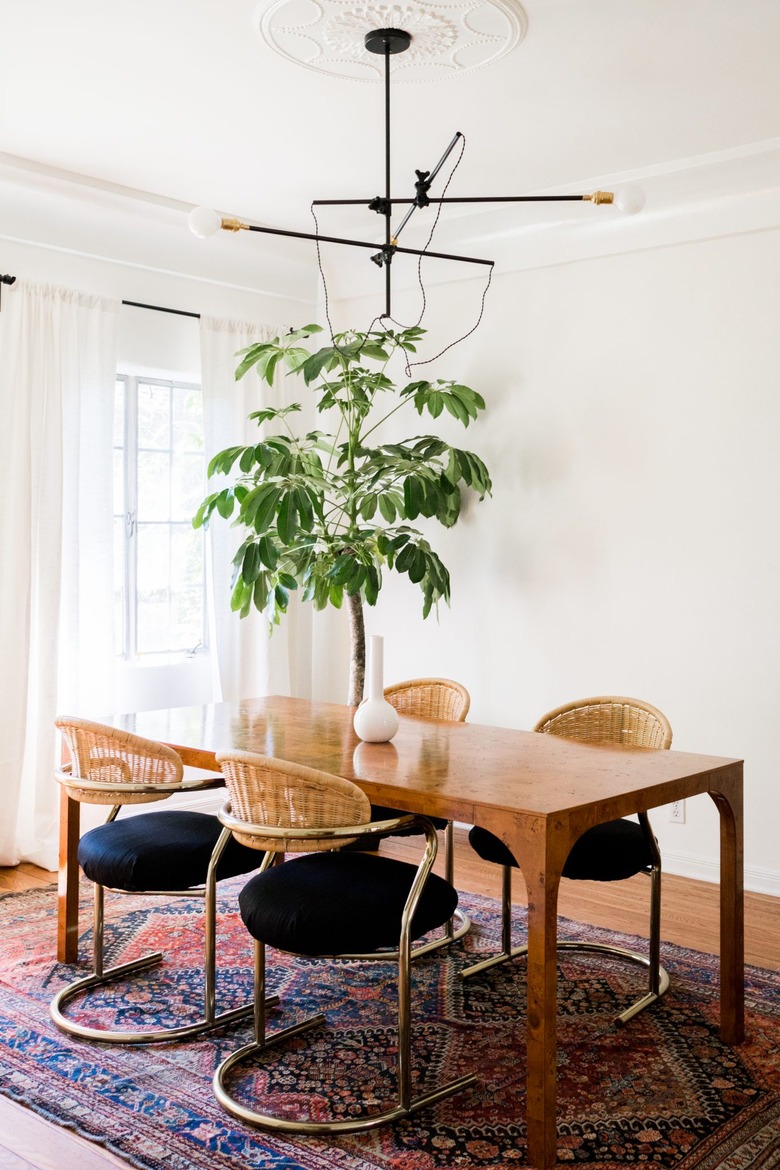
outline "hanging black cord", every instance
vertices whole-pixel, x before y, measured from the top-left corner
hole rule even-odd
[[[461,147],[458,157],[453,165],[444,187],[441,198],[432,227],[427,240],[423,248],[423,252],[427,251],[438,225],[442,209],[444,205],[443,201],[450,184],[464,156],[466,141],[465,135],[461,135]],[[427,305],[425,289],[422,277],[422,255],[418,259],[418,281],[422,298],[422,307],[416,326],[420,326],[426,311]]]
[[[472,328],[465,333],[460,337],[450,343],[435,355],[431,358],[420,361],[412,362],[407,361],[406,366],[406,375],[411,378],[411,372],[413,368],[429,364],[435,361],[445,353],[466,339],[474,333],[481,323],[484,313],[486,298],[492,281],[492,277],[494,269],[492,264],[488,272],[488,279],[482,293],[479,315]]]

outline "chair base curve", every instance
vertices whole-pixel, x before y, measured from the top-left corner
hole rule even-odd
[[[173,1028],[126,1031],[94,1028],[69,1019],[64,1012],[64,1007],[82,992],[90,988],[102,985],[130,973],[145,970],[161,962],[163,957],[161,953],[153,953],[138,959],[107,969],[100,975],[94,973],[68,984],[55,996],[50,1005],[50,1014],[53,1021],[62,1031],[80,1038],[100,1041],[104,1043],[141,1044],[163,1043],[193,1037],[215,1028],[252,1015],[254,1007],[250,1004]],[[279,996],[273,996],[266,999],[266,1007],[276,1006],[279,1002]]]
[[[611,957],[622,959],[643,967],[649,971],[651,967],[651,960],[645,955],[605,944],[563,941],[557,944],[557,949],[606,954]],[[658,986],[649,990],[646,994],[615,1018],[616,1025],[623,1025],[640,1012],[660,999],[668,990],[670,983],[669,975],[665,968],[659,965],[658,972]],[[527,944],[523,944],[508,951],[501,952],[460,971],[460,979],[466,979],[500,964],[526,955],[528,950]]]
[[[463,937],[471,928],[472,922],[468,915],[460,909],[455,909],[452,920],[453,927],[446,926],[443,934],[424,944],[411,950],[410,956],[412,960],[451,944]],[[399,954],[398,949],[366,953],[347,953],[341,952],[335,957],[353,960],[372,960],[377,958],[380,953],[383,960],[390,961],[398,959]]]
[[[318,1015],[280,1030],[267,1038],[264,1044],[252,1042],[228,1056],[216,1070],[213,1080],[213,1088],[216,1098],[225,1110],[240,1120],[258,1127],[280,1132],[314,1135],[329,1135],[367,1131],[400,1119],[437,1102],[475,1083],[477,1079],[474,1074],[465,1075],[412,1100],[405,1106],[399,1103],[371,1115],[347,1120],[313,1120],[284,1118],[253,1110],[235,1100],[225,1088],[225,1079],[232,1070],[252,1057],[285,1040],[325,1023],[324,1015]]]

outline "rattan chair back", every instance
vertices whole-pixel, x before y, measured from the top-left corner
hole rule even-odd
[[[672,741],[672,729],[666,716],[655,707],[640,700],[618,696],[600,696],[576,701],[552,710],[541,718],[534,727],[534,731],[552,734],[566,738],[591,743],[622,743],[637,747],[669,749]]]
[[[68,748],[71,759],[70,771],[59,771],[57,777],[71,798],[84,803],[108,805],[146,803],[166,799],[171,793],[164,788],[175,788],[182,783],[183,767],[180,757],[172,748],[132,733],[76,717],[58,717],[55,722]],[[78,779],[88,783],[79,786]],[[146,785],[150,791],[141,791]]]
[[[328,837],[270,836],[266,838],[256,832],[258,826],[295,830],[328,829],[371,823],[370,801],[356,784],[341,777],[281,760],[252,753],[235,751],[216,754],[222,770],[230,800],[230,815],[254,827],[253,833],[243,834],[231,823],[234,836],[239,842],[252,848],[276,852],[310,852],[340,847],[358,838],[340,837],[337,842]]]
[[[470,695],[466,688],[453,680],[438,678],[424,678],[405,681],[390,686],[384,690],[384,697],[400,714],[413,715],[425,718],[446,721],[465,721],[470,705]]]

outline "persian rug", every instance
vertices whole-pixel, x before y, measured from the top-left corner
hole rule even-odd
[[[427,1086],[476,1070],[478,1085],[393,1126],[337,1139],[276,1136],[242,1125],[223,1112],[211,1094],[215,1063],[250,1038],[252,1025],[243,1022],[189,1042],[129,1048],[80,1041],[60,1032],[49,1019],[48,1002],[60,987],[87,969],[89,931],[82,937],[80,966],[66,967],[53,960],[56,918],[55,892],[47,889],[0,897],[0,1092],[111,1151],[139,1170],[429,1170],[525,1166],[525,978],[523,961],[504,965],[464,983],[456,973],[479,953],[499,949],[498,905],[487,898],[462,897],[475,925],[463,942],[413,964],[414,1082]],[[558,1157],[565,1164],[611,1170],[628,1167],[672,1167],[679,1170],[775,1170],[780,1166],[780,974],[755,968],[747,970],[747,1043],[731,1049],[718,1036],[718,963],[715,957],[665,944],[662,957],[673,982],[666,999],[619,1029],[612,1020],[642,991],[643,971],[599,954],[560,953]],[[327,1026],[271,1053],[271,1058],[239,1075],[233,1087],[249,1102],[256,1093],[275,1110],[351,1115],[393,1096],[395,982],[393,964],[300,959],[270,952],[269,983],[282,999],[269,1024],[325,1011]],[[193,900],[108,896],[107,937],[112,961],[161,948],[167,962],[127,983],[93,992],[70,1008],[72,1016],[108,1025],[161,1024],[197,1010],[201,987],[201,904]],[[251,942],[237,915],[238,880],[220,887],[219,1009],[245,1003],[251,995]],[[639,940],[560,921],[560,936],[640,948]],[[89,900],[85,897],[81,923],[89,922]],[[523,930],[523,912],[516,910],[516,929]]]

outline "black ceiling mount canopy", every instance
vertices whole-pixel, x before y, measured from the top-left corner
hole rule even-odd
[[[383,55],[387,53],[391,55],[397,54],[405,51],[410,47],[412,38],[410,34],[404,30],[393,28],[385,28],[372,31],[366,34],[364,40],[365,47],[368,51],[378,55]]]
[[[398,238],[416,211],[431,205],[462,204],[561,202],[590,202],[594,204],[611,204],[616,201],[625,211],[638,211],[644,202],[643,192],[628,187],[622,204],[611,192],[599,191],[589,194],[455,197],[444,194],[437,197],[429,194],[432,185],[458,143],[465,144],[464,135],[458,130],[431,171],[416,169],[412,195],[393,197],[391,193],[391,119],[390,58],[410,49],[413,38],[407,31],[395,28],[380,28],[368,32],[364,38],[365,50],[384,58],[384,137],[385,191],[370,200],[364,198],[312,200],[312,206],[364,206],[384,218],[384,238],[381,243],[324,235],[319,232],[302,232],[251,224],[234,217],[225,217],[207,208],[194,208],[189,217],[190,228],[197,236],[206,237],[221,229],[234,232],[245,230],[267,234],[372,250],[371,260],[385,271],[385,317],[391,317],[391,269],[394,256],[398,253],[494,267],[495,261],[433,251],[399,246]],[[392,226],[392,212],[396,205],[405,205],[407,210],[394,232]]]

